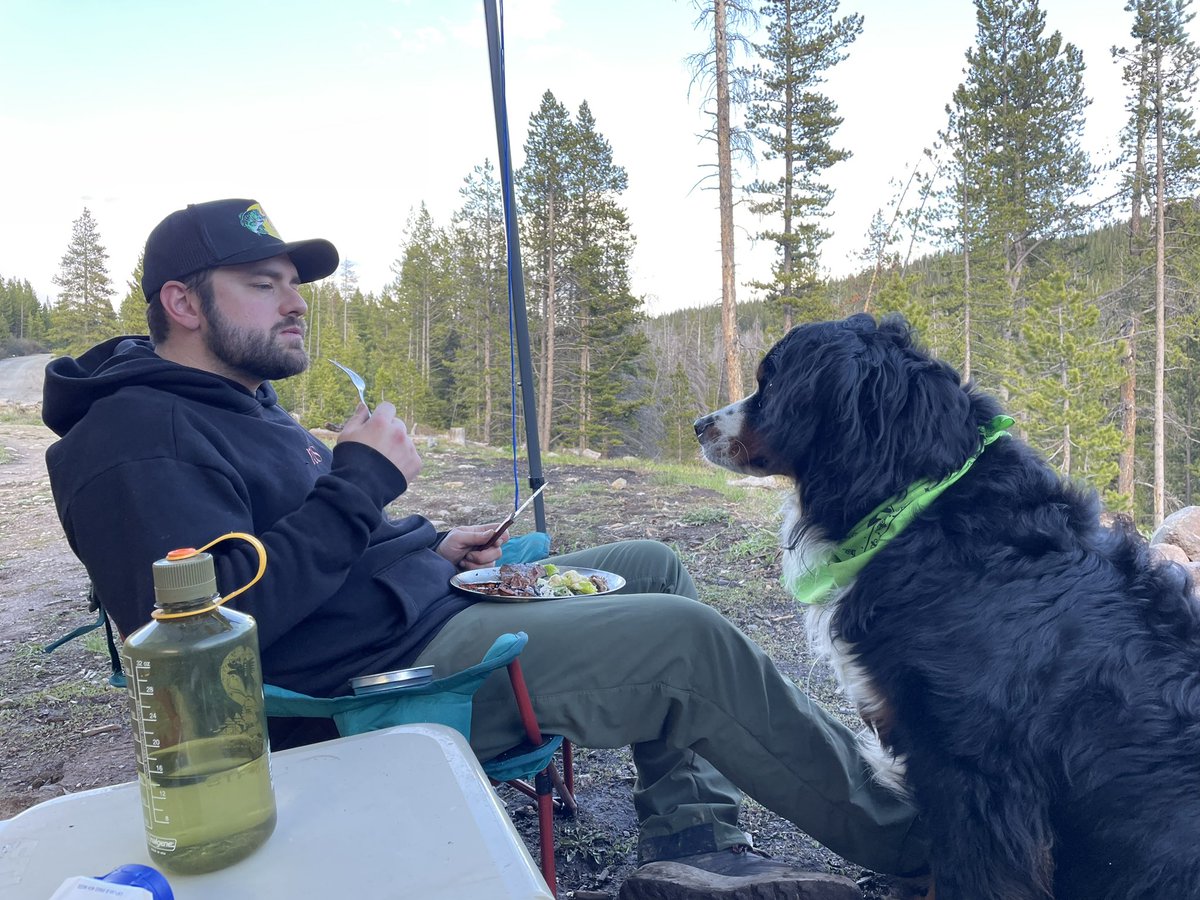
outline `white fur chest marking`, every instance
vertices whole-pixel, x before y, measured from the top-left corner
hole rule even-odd
[[[860,751],[874,771],[877,781],[902,796],[909,795],[904,782],[904,761],[882,747],[878,733],[870,723],[880,720],[885,713],[886,705],[865,669],[858,664],[854,646],[833,634],[833,622],[839,605],[850,586],[836,589],[824,603],[808,605],[806,609],[806,628],[810,646],[815,656],[825,660],[833,672],[841,691],[855,707],[866,724],[858,736]],[[791,536],[803,518],[797,494],[793,492],[785,503],[780,535],[783,549],[782,573],[785,586],[806,574],[825,560],[835,547],[832,543],[806,532],[794,548],[789,547]]]

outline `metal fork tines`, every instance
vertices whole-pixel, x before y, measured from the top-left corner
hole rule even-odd
[[[329,361],[340,369],[348,376],[358,393],[360,401],[364,406],[366,405],[365,394],[365,381],[360,375],[351,369],[334,360],[330,359]]]

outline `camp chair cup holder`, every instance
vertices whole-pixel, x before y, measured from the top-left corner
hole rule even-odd
[[[342,737],[404,724],[435,723],[454,728],[469,741],[473,695],[494,670],[506,666],[526,740],[492,759],[479,761],[492,784],[506,783],[537,802],[541,869],[549,888],[555,889],[553,814],[556,809],[568,815],[575,813],[572,745],[560,735],[544,735],[537,723],[518,658],[529,638],[524,632],[500,634],[479,663],[450,675],[404,689],[332,698],[312,697],[267,684],[264,689],[268,717],[332,718]],[[561,748],[563,765],[561,774],[555,762],[554,756]]]

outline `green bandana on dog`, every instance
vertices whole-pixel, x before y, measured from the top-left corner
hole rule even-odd
[[[935,499],[968,471],[987,446],[1002,436],[1008,436],[1006,429],[1015,424],[1012,418],[1001,414],[979,429],[982,436],[982,444],[960,469],[936,483],[923,479],[886,501],[860,521],[830,554],[826,562],[786,585],[799,603],[812,604],[823,602],[832,590],[849,584],[857,573],[869,562],[882,546],[906,527],[913,519],[930,506]]]

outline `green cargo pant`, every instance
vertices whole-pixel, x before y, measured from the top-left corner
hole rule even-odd
[[[587,748],[630,747],[638,775],[633,799],[640,826],[639,857],[643,862],[720,849],[746,842],[736,820],[743,791],[843,857],[878,872],[901,874],[919,870],[926,864],[928,845],[914,827],[915,809],[873,781],[849,730],[825,712],[779,672],[763,651],[717,612],[699,601],[693,581],[671,549],[654,541],[628,541],[552,558],[557,565],[596,568],[621,574],[628,582],[622,594],[521,603],[480,602],[453,617],[413,663],[451,671],[478,662],[499,633],[525,631],[530,638],[520,660],[540,726]],[[471,743],[481,758],[489,758],[519,742],[522,736],[507,678],[495,672],[475,697]]]

